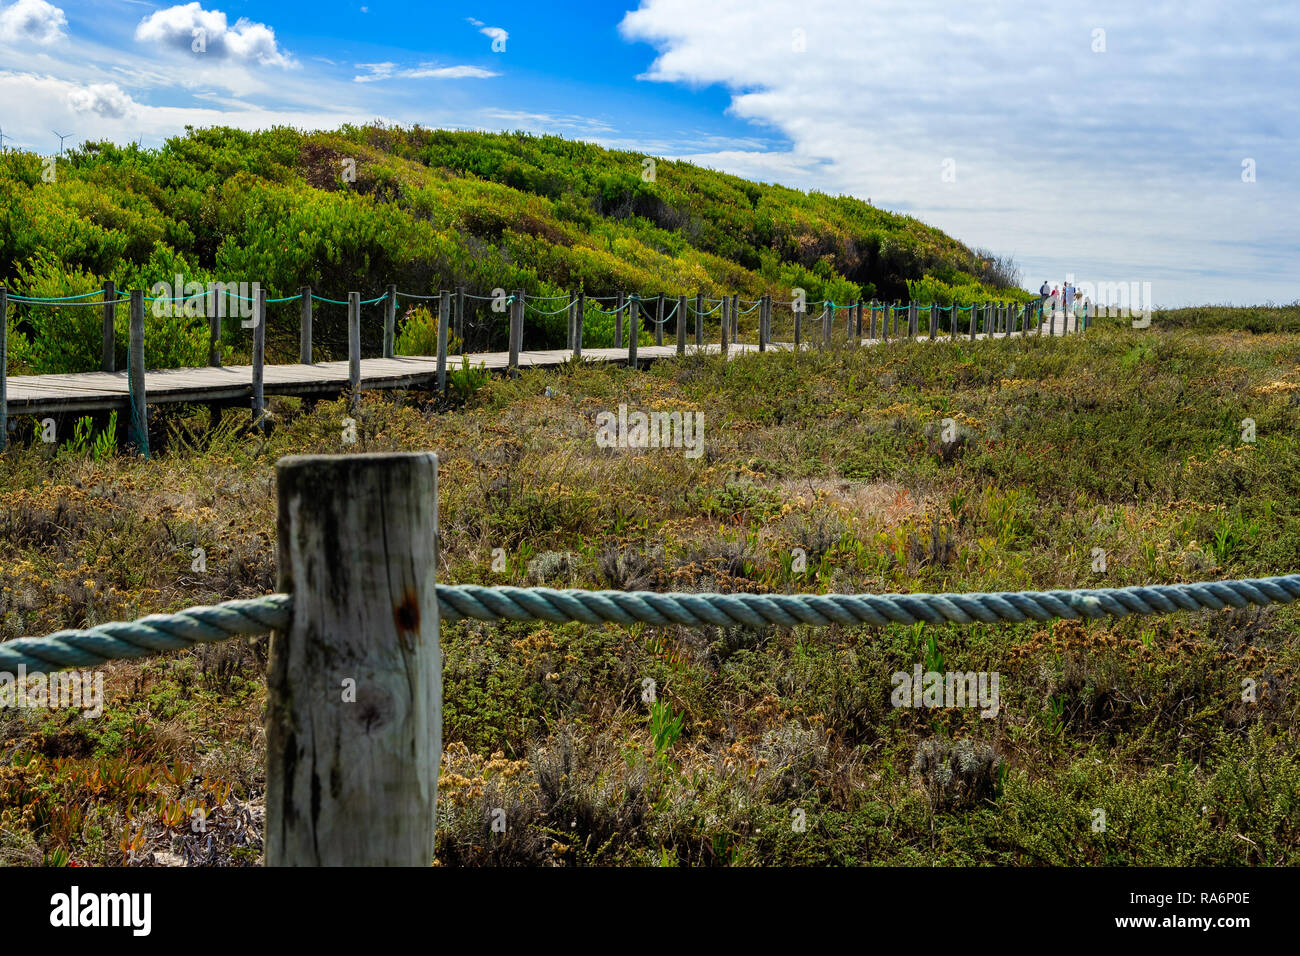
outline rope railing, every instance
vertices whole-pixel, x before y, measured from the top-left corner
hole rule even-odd
[[[79,302],[69,301],[102,294],[102,289],[93,292],[61,297],[36,297],[10,292],[9,301],[35,305],[84,305],[97,306],[126,303],[128,298],[117,298],[111,301]],[[221,294],[240,301],[255,302],[254,297],[240,295],[228,289],[216,288],[186,296],[160,297],[143,296],[145,302],[185,302],[200,299],[214,293]],[[966,311],[979,307],[977,305],[941,304],[928,302],[884,303],[863,303],[864,308],[890,309],[901,311],[914,307],[928,309],[932,304],[944,311],[955,309]],[[442,292],[426,295],[395,290],[396,297],[423,300],[439,300]],[[658,296],[627,293],[624,304],[635,300],[642,305],[657,301]],[[549,296],[526,294],[525,301],[552,301],[570,298],[566,294]],[[712,315],[725,304],[727,299],[700,298],[703,304],[715,303],[714,309],[696,314]],[[296,301],[302,299],[302,292],[293,295],[268,298],[266,303],[275,304]],[[327,297],[312,291],[312,300],[338,305],[348,305],[347,301]],[[739,315],[749,314],[758,308],[764,300],[737,300],[741,303],[752,302],[748,308],[738,310]],[[859,303],[837,304],[828,300],[827,304],[837,311],[856,309]],[[389,299],[388,293],[361,300],[362,305],[374,304]],[[481,296],[466,292],[464,298],[477,301],[494,301],[497,296]],[[585,295],[587,302],[616,301],[617,297]],[[773,300],[770,305],[788,308],[794,307],[797,302]],[[1001,303],[1023,311],[1028,304]],[[567,309],[567,305],[562,308],[545,314],[558,314]],[[512,294],[504,299],[507,304],[515,300]],[[697,312],[691,303],[690,312]],[[675,302],[675,297],[665,296]]]
[[[982,593],[814,594],[697,593],[436,585],[440,617],[447,622],[462,620],[604,624],[744,627],[748,628],[843,625],[1014,623],[1060,619],[1075,620],[1232,609],[1290,603],[1300,598],[1300,573],[1273,577],[1115,588]],[[291,594],[272,594],[140,618],[132,622],[111,622],[84,629],[59,631],[47,636],[18,638],[0,644],[0,672],[37,674],[69,667],[89,667],[240,637],[252,637],[288,627],[294,609]]]

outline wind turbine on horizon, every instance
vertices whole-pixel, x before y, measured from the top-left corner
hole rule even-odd
[[[54,134],[59,137],[60,141],[59,156],[63,155],[64,151],[64,142],[66,138],[72,135],[72,133],[68,133],[64,134],[60,133],[56,130],[51,130]]]

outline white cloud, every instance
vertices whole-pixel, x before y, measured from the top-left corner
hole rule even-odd
[[[416,67],[400,69],[393,62],[355,63],[356,69],[367,71],[354,77],[354,83],[365,83],[396,79],[443,79],[488,78],[499,76],[497,72],[470,65],[441,66],[431,63],[423,63]]]
[[[334,129],[345,123],[362,124],[378,119],[392,123],[397,119],[362,106],[341,106],[330,109],[290,108],[266,109],[238,101],[225,101],[222,109],[206,106],[157,106],[138,102],[113,84],[83,84],[47,75],[0,70],[0,102],[5,103],[4,134],[8,145],[44,153],[57,149],[57,140],[50,136],[51,127],[72,132],[69,144],[104,139],[122,143],[141,137],[147,142],[158,142],[167,137],[183,134],[184,126],[206,127],[220,125],[253,130],[282,125],[305,129]]]
[[[499,27],[489,26],[484,26],[478,31],[483,35],[487,36],[495,42],[504,45],[508,39],[509,35],[505,29]]]
[[[32,43],[47,45],[66,37],[67,18],[63,10],[43,0],[17,0],[11,4],[0,9],[0,42],[13,43]]]
[[[132,98],[114,83],[91,84],[72,90],[68,96],[68,104],[79,113],[93,113],[110,118],[124,118],[134,113],[136,105]]]
[[[294,59],[279,47],[273,30],[267,25],[241,18],[231,27],[224,12],[217,10],[204,10],[198,1],[155,12],[141,21],[135,32],[136,41],[188,53],[209,55],[214,58],[286,68],[294,65]]]
[[[1300,204],[1300,167],[1290,131],[1300,128],[1300,100],[1281,93],[1300,87],[1300,9],[1281,0],[1260,0],[1247,18],[1212,0],[1158,0],[1138,6],[1123,0],[1008,0],[995,6],[937,0],[712,0],[704,17],[697,0],[643,0],[619,25],[624,38],[653,44],[658,54],[642,79],[696,89],[719,84],[731,93],[730,114],[774,133],[788,144],[771,152],[716,149],[693,159],[743,175],[778,176],[785,183],[872,198],[877,206],[907,211],[975,245],[1017,254],[1035,288],[1045,275],[1105,281],[1152,280],[1157,301],[1202,301],[1217,296],[1293,298],[1294,285],[1281,262],[1263,258],[1259,246],[1300,252],[1300,223],[1276,211]],[[1253,157],[1271,173],[1247,185],[1239,177],[1242,157]],[[1106,52],[1093,53],[1097,29],[1105,30]],[[943,181],[944,160],[953,160],[956,181]]]

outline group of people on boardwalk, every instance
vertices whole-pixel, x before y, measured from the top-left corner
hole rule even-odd
[[[1076,321],[1089,316],[1092,304],[1090,298],[1079,294],[1077,287],[1068,280],[1060,286],[1053,286],[1045,279],[1039,290],[1040,301],[1044,314],[1053,318],[1059,315],[1063,318],[1074,317]]]

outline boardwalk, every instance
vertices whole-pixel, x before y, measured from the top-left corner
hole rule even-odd
[[[127,408],[129,397],[127,371],[9,377],[7,381],[8,415],[32,416],[106,411]],[[252,399],[252,365],[151,370],[144,373],[147,404],[194,403],[235,403]],[[310,364],[268,365],[264,366],[264,394],[309,397],[338,395],[348,384],[349,362],[344,360]],[[363,390],[425,388],[437,384],[437,360],[433,357],[362,358],[360,384]],[[559,367],[572,357],[569,349],[519,352],[519,368]],[[583,361],[626,363],[629,355],[626,348],[583,349]],[[470,363],[500,372],[508,368],[508,352],[470,354]],[[639,363],[674,357],[676,345],[652,346],[638,346]],[[1058,314],[1055,329],[1057,335],[1074,331],[1074,322]],[[729,346],[730,355],[759,351],[756,344],[734,343]],[[687,345],[688,354],[720,352],[719,343],[702,346]],[[448,370],[461,367],[462,355],[448,356]],[[772,342],[767,347],[774,350],[791,349],[793,344]],[[881,344],[879,339],[862,339],[863,346]],[[935,340],[941,343],[951,340],[943,333]],[[969,340],[968,334],[958,333],[957,340]],[[930,341],[923,335],[917,341]],[[982,333],[976,339],[990,337]]]

